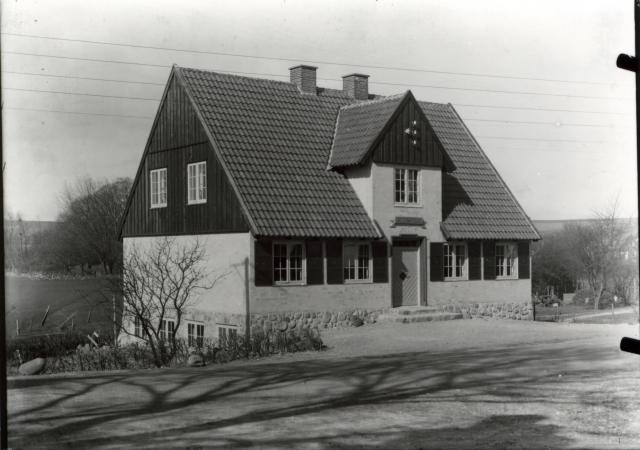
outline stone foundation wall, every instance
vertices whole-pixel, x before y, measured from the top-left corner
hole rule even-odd
[[[346,311],[332,312],[299,312],[286,312],[255,314],[251,314],[251,327],[252,331],[256,330],[268,331],[272,329],[283,330],[307,329],[312,328],[331,328],[351,326],[353,316],[357,317],[365,324],[375,323],[379,315],[385,311],[382,309],[376,310],[355,309]]]
[[[489,303],[459,304],[439,305],[442,311],[449,312],[461,312],[464,319],[475,318],[490,318],[520,320],[533,320],[533,310],[530,302],[524,303],[499,303],[495,304]]]

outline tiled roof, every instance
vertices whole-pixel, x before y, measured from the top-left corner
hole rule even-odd
[[[325,170],[339,108],[355,101],[341,91],[320,88],[317,95],[301,94],[293,83],[220,74],[213,72],[176,67],[211,134],[250,217],[258,236],[374,238],[379,234],[349,182],[341,173]]]
[[[183,81],[213,139],[252,223],[255,233],[260,236],[372,238],[380,235],[347,179],[339,172],[326,170],[332,144],[346,150],[338,152],[346,158],[338,164],[347,164],[359,158],[364,147],[383,127],[395,108],[408,93],[373,101],[358,102],[341,91],[318,88],[317,95],[302,94],[293,83],[221,74],[207,71],[175,67],[179,77]],[[540,239],[539,235],[524,212],[451,105],[420,102],[423,111],[457,170],[443,174],[443,231],[448,239]],[[336,122],[340,110],[340,120]]]
[[[409,92],[406,93],[369,101],[343,106],[340,110],[336,124],[333,143],[330,154],[329,166],[335,168],[356,165],[360,164],[378,136]]]
[[[443,220],[441,228],[448,239],[512,239],[535,240],[540,239],[538,232],[483,151],[454,109],[451,105],[419,102],[426,116],[443,145],[447,154],[457,168],[453,173],[443,173]]]

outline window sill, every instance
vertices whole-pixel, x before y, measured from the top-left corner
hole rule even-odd
[[[206,198],[205,200],[192,201],[188,201],[187,205],[193,205],[206,204],[207,202]]]
[[[161,204],[155,205],[150,206],[150,209],[157,209],[166,208],[167,206],[166,202],[165,204]]]
[[[496,276],[495,280],[517,280],[519,279],[517,275],[512,275],[508,276]]]
[[[306,286],[307,284],[306,282],[302,281],[298,282],[274,282],[272,286],[278,287],[287,286]]]
[[[345,283],[343,284],[371,284],[373,280],[369,279],[353,280],[346,280],[346,278],[343,282]]]
[[[398,207],[417,208],[422,208],[422,205],[418,203],[419,204],[407,203],[394,203],[394,207]]]

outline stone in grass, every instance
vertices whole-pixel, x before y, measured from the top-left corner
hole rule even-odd
[[[24,363],[20,365],[18,370],[21,375],[35,375],[41,372],[45,368],[46,359],[39,357]]]
[[[202,355],[197,353],[195,354],[191,354],[188,358],[187,365],[190,367],[201,367],[205,365],[204,359]]]

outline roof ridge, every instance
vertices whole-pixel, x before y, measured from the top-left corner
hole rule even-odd
[[[387,101],[391,101],[396,100],[400,98],[404,98],[411,90],[407,90],[402,93],[389,96],[383,96],[383,97],[349,104],[341,107],[339,111],[360,107],[368,106],[374,104],[378,104],[383,103]]]

